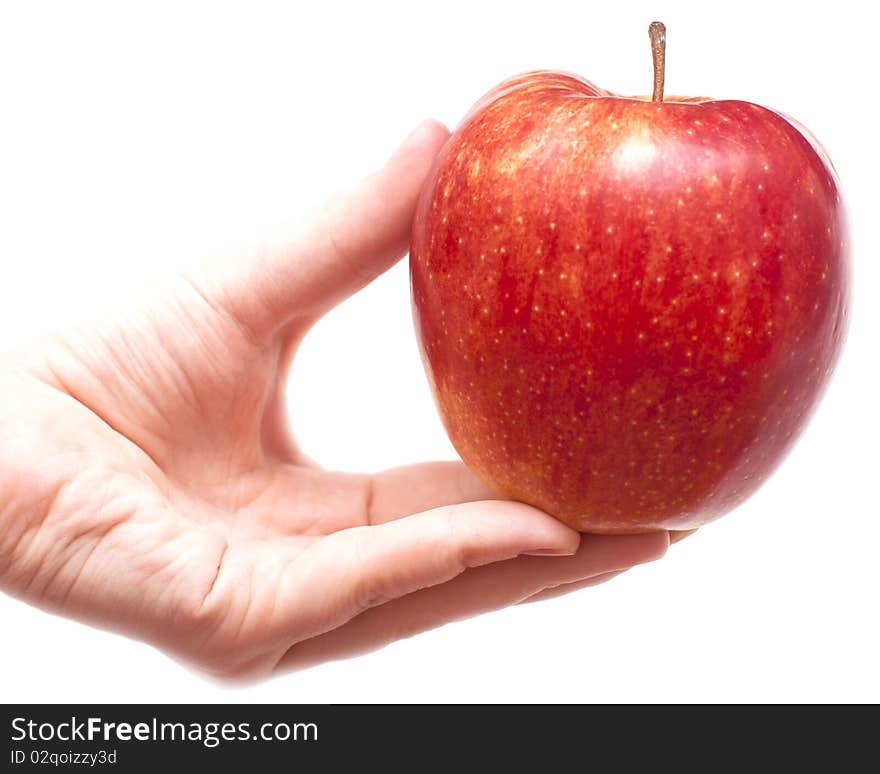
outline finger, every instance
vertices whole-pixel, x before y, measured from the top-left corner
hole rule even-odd
[[[420,188],[439,150],[450,132],[439,122],[429,120],[416,128],[394,153],[383,167],[349,191],[333,198],[317,212],[277,231],[244,259],[241,255],[229,256],[193,280],[210,299],[220,303],[247,331],[252,338],[263,339],[295,319],[314,320],[330,308],[368,283],[400,259],[407,252],[411,223]]]
[[[579,533],[543,512],[524,504],[500,501],[486,501],[443,507],[375,526],[356,527],[336,532],[318,541],[289,564],[289,573],[280,580],[281,600],[273,621],[267,623],[284,631],[308,631],[310,636],[338,627],[365,610],[424,588],[445,583],[468,569],[530,553],[575,554],[580,542]]]
[[[528,603],[546,600],[569,594],[584,588],[588,588],[608,581],[622,574],[626,570],[602,574],[574,583],[565,583],[555,587],[548,588],[522,601]],[[695,533],[696,529],[676,531],[669,531],[669,544],[671,545],[684,539]]]
[[[285,507],[266,509],[261,521],[274,533],[287,536],[306,534],[317,536],[326,535],[354,527],[383,523],[439,507],[483,500],[500,500],[504,499],[472,474],[462,462],[440,461],[405,466],[374,474],[359,474],[340,472],[326,472],[316,467],[300,465],[284,465],[279,468],[280,487],[275,497],[285,502]],[[322,503],[321,513],[317,514],[314,507],[303,507],[303,503]]]
[[[601,584],[610,580],[625,572],[625,570],[605,573],[573,583],[564,583],[554,587],[547,588],[523,600],[521,604],[543,601],[569,594],[575,591]]]
[[[367,523],[377,524],[433,508],[461,503],[504,498],[479,479],[460,461],[424,463],[396,468],[372,475],[370,482],[370,495],[367,500]]]
[[[667,532],[623,536],[583,535],[578,551],[571,557],[546,557],[526,556],[470,569],[445,583],[426,588],[365,611],[342,627],[293,645],[279,662],[278,669],[287,670],[303,668],[323,661],[351,657],[380,648],[394,641],[458,620],[518,603],[548,588],[577,582],[626,569],[634,565],[655,560],[664,554],[668,546]]]

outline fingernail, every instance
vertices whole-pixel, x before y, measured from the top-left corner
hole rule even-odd
[[[520,555],[533,556],[571,556],[575,553],[567,549],[551,549],[537,549],[524,552]]]
[[[674,531],[669,531],[669,541],[670,545],[681,541],[693,534],[698,530],[696,529],[690,529],[692,530]]]
[[[430,119],[424,121],[413,129],[407,137],[403,140],[395,151],[392,157],[412,147],[416,147],[424,142],[425,138],[431,133],[430,128],[438,122]]]

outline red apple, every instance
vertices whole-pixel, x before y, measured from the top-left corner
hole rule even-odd
[[[410,266],[416,329],[426,369],[448,435],[468,466],[503,495],[540,507],[578,530],[603,533],[693,529],[721,515],[746,499],[773,471],[799,435],[825,387],[840,350],[847,322],[848,270],[846,224],[836,175],[824,152],[803,128],[778,112],[745,101],[662,98],[662,66],[654,99],[617,96],[573,75],[546,71],[529,73],[502,83],[477,103],[444,147],[421,195],[413,225]]]

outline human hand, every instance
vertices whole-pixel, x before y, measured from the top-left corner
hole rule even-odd
[[[282,237],[248,252],[180,273],[164,296],[109,323],[87,325],[56,335],[0,370],[0,588],[33,604],[150,642],[180,660],[222,677],[255,677],[360,653],[459,618],[580,587],[664,554],[670,540],[667,532],[623,537],[584,536],[528,505],[501,500],[457,462],[426,463],[368,476],[324,471],[303,456],[288,428],[283,387],[294,351],[310,326],[333,306],[365,285],[405,254],[418,188],[448,133],[440,124],[427,123],[415,131],[381,170]]]

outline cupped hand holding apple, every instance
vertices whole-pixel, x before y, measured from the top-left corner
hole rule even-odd
[[[311,220],[275,239],[174,279],[163,296],[102,324],[72,328],[3,363],[0,383],[0,588],[31,603],[142,639],[217,675],[254,677],[357,653],[461,617],[582,587],[665,553],[669,529],[690,529],[725,511],[756,487],[791,444],[826,382],[844,334],[847,286],[843,216],[835,177],[823,154],[787,118],[746,102],[662,101],[662,68],[658,68],[653,101],[615,97],[570,74],[536,73],[511,80],[483,99],[447,143],[447,130],[429,122],[379,172]],[[367,476],[324,471],[303,455],[287,427],[284,382],[298,341],[327,310],[392,265],[405,251],[412,223],[412,284],[421,346],[442,415],[453,441],[470,467],[516,503],[503,501],[459,463],[430,463]],[[601,532],[650,531],[636,536],[579,535],[573,528]]]
[[[503,494],[542,508],[578,530],[605,533],[693,529],[721,515],[745,500],[769,475],[794,443],[819,399],[840,352],[846,326],[848,289],[847,234],[837,177],[823,150],[802,127],[778,112],[745,101],[663,98],[665,29],[657,22],[650,29],[655,69],[653,98],[618,97],[574,75],[547,71],[529,73],[502,83],[478,102],[445,145],[421,195],[413,226],[410,267],[417,332],[429,380],[450,438],[470,469]]]

